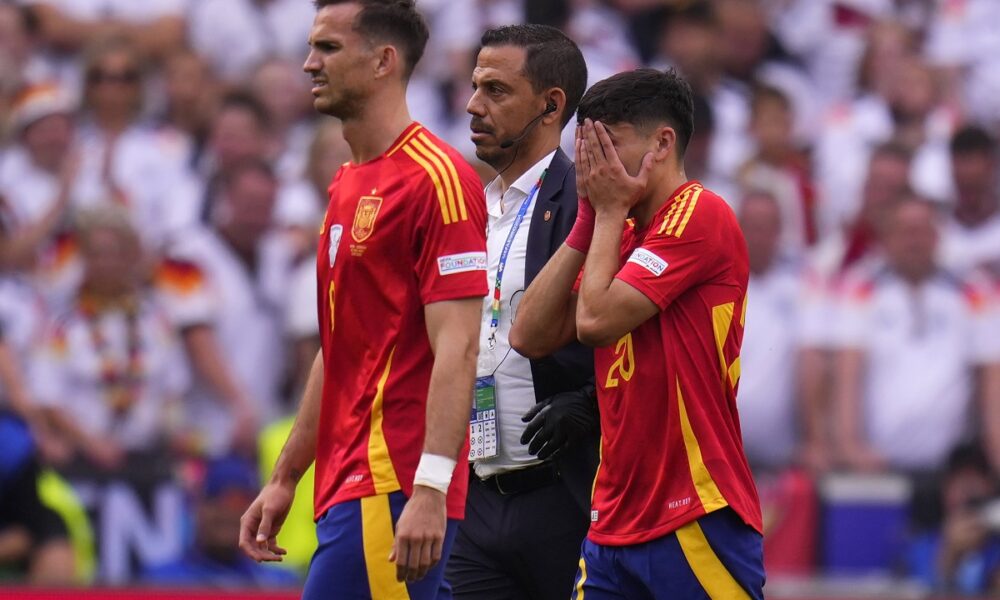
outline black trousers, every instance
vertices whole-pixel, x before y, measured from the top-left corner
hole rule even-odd
[[[472,474],[470,482],[465,519],[460,525],[445,574],[456,600],[568,600],[572,593],[573,582],[578,568],[582,542],[589,527],[589,516],[572,497],[563,480],[559,478],[540,488],[515,494],[504,495]]]

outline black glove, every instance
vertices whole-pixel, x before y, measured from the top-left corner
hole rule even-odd
[[[521,444],[529,444],[528,452],[541,460],[545,460],[566,446],[594,429],[597,423],[597,415],[592,395],[592,388],[588,387],[577,391],[558,393],[532,407],[521,419],[528,424],[520,439]]]

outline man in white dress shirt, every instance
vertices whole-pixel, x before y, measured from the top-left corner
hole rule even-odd
[[[592,352],[576,344],[535,362],[510,349],[508,335],[522,293],[566,237],[576,217],[577,199],[573,163],[559,148],[560,132],[573,114],[586,86],[586,66],[578,47],[557,29],[538,25],[516,25],[486,31],[472,80],[474,91],[467,108],[477,156],[499,173],[486,188],[488,219],[487,245],[489,294],[484,301],[475,404],[472,416],[470,454],[473,466],[465,521],[461,524],[446,574],[457,599],[541,599],[569,597],[588,518],[590,487],[596,464],[597,411],[593,393]]]

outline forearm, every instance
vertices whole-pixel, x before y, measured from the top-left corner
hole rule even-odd
[[[459,455],[468,435],[468,419],[471,411],[478,350],[478,338],[472,334],[462,339],[451,339],[437,345],[428,393],[424,452],[457,460],[463,459]]]
[[[510,345],[522,355],[531,358],[540,358],[548,355],[575,339],[576,329],[574,310],[573,287],[584,263],[585,255],[563,243],[528,288],[518,307],[509,336]]]
[[[800,350],[798,385],[798,397],[800,405],[802,436],[804,445],[815,447],[828,447],[828,433],[827,426],[829,419],[828,387],[824,385],[827,377],[822,350],[814,348],[804,348]]]
[[[43,413],[54,434],[66,441],[74,448],[78,450],[84,450],[93,445],[95,441],[93,437],[82,429],[75,420],[68,415],[61,408],[55,407],[48,407],[43,409]]]
[[[33,266],[40,248],[46,239],[51,236],[62,220],[68,203],[68,189],[62,189],[53,205],[38,222],[20,231],[12,233],[11,237],[5,240],[0,251],[2,257],[1,261],[5,267],[15,269],[25,269]]]
[[[15,358],[7,343],[0,342],[0,382],[5,390],[11,409],[26,421],[31,422],[35,420],[36,412],[27,392],[25,383]]]
[[[42,35],[49,44],[64,50],[78,50],[90,40],[100,37],[109,37],[121,32],[120,28],[111,22],[88,21],[78,20],[67,15],[59,9],[43,2],[36,7]]]
[[[620,309],[613,301],[610,289],[615,276],[620,268],[620,249],[627,213],[620,209],[598,211],[593,239],[584,267],[576,313],[577,331],[581,342],[590,346],[603,346],[614,342],[617,338],[611,339],[606,335],[603,326],[609,316]]]
[[[995,469],[1000,469],[1000,364],[990,364],[983,367],[982,376],[981,392],[982,396],[980,405],[983,411],[984,443],[987,452]]]
[[[216,391],[225,404],[235,409],[248,408],[248,403],[241,389],[235,381],[223,359],[213,331],[208,325],[198,325],[185,330],[183,337],[184,343],[195,371]]]
[[[863,443],[860,429],[861,421],[861,399],[860,395],[862,355],[860,351],[852,350],[841,350],[834,358],[834,389],[833,394],[836,429],[835,440],[838,447],[841,451],[847,451]]]
[[[272,483],[297,483],[315,459],[324,377],[324,368],[322,352],[317,352],[307,380],[296,418],[288,438],[276,462],[270,479]]]
[[[158,19],[149,24],[130,26],[128,30],[130,39],[142,50],[149,55],[158,58],[162,58],[184,43],[184,21],[181,17],[173,16],[166,16]]]

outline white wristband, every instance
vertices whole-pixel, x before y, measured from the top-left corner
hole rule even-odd
[[[432,488],[446,495],[448,490],[457,461],[453,459],[435,454],[422,453],[414,479],[414,484]]]

